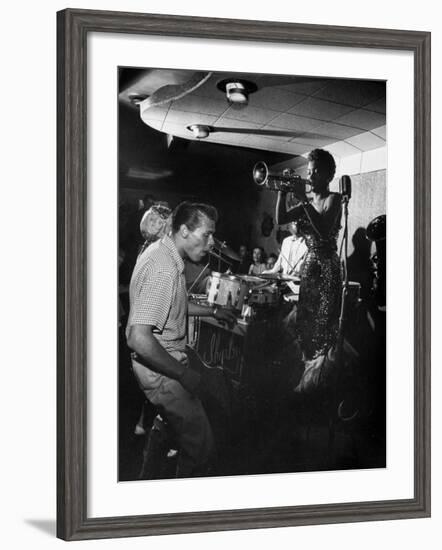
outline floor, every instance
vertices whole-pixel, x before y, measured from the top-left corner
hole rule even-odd
[[[352,469],[385,468],[385,401],[380,391],[370,393],[369,386],[364,385],[362,389],[353,385],[341,401],[335,401],[334,405],[327,404],[327,398],[323,396],[296,396],[291,389],[282,395],[281,389],[274,385],[274,392],[265,391],[247,403],[242,396],[242,401],[234,417],[229,439],[220,450],[218,463],[213,475],[223,476]],[[144,397],[132,377],[127,355],[120,365],[119,455],[119,481],[138,480],[143,460],[143,450],[155,412],[148,403],[145,409],[144,427],[147,435],[136,435],[135,430],[143,405]],[[176,456],[168,458],[163,456],[156,477],[163,478],[174,477]],[[339,419],[338,404],[342,402],[339,412]]]

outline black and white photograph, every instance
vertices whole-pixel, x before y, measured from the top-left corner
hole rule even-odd
[[[4,163],[2,205],[4,275],[2,434],[2,546],[7,549],[59,550],[64,543],[98,549],[200,550],[305,548],[439,550],[442,533],[442,368],[441,322],[442,234],[442,165],[438,158],[442,143],[442,37],[438,3],[428,0],[401,6],[377,0],[366,6],[345,0],[309,3],[154,0],[24,3],[4,4],[2,38]]]
[[[158,67],[118,67],[118,85],[118,481],[126,481],[386,468],[386,426],[387,206],[388,174],[387,170],[386,81],[321,77],[312,75],[226,72]]]

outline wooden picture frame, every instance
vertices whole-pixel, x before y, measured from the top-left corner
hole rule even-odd
[[[58,202],[58,231],[57,235],[58,269],[57,297],[58,301],[57,468],[58,504],[57,511],[57,536],[66,540],[136,536],[348,522],[426,517],[430,515],[430,33],[423,32],[222,19],[68,9],[58,13],[57,117],[58,127]],[[199,512],[91,518],[87,516],[87,329],[87,236],[86,217],[87,195],[87,35],[91,32],[136,34],[301,44],[410,51],[414,57],[414,214],[415,218],[414,267],[414,497],[410,499]]]

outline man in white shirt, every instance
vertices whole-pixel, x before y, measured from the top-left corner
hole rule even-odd
[[[291,235],[283,240],[278,258],[273,268],[265,271],[266,274],[275,274],[279,273],[285,275],[299,276],[305,256],[307,252],[307,247],[304,238],[298,234],[297,222],[292,222],[288,225],[288,229]]]

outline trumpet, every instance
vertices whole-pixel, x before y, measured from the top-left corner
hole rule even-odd
[[[311,190],[311,185],[309,181],[295,174],[294,169],[284,169],[281,173],[271,172],[265,162],[261,161],[256,163],[253,169],[253,179],[256,184],[272,191],[294,192],[309,193]]]

